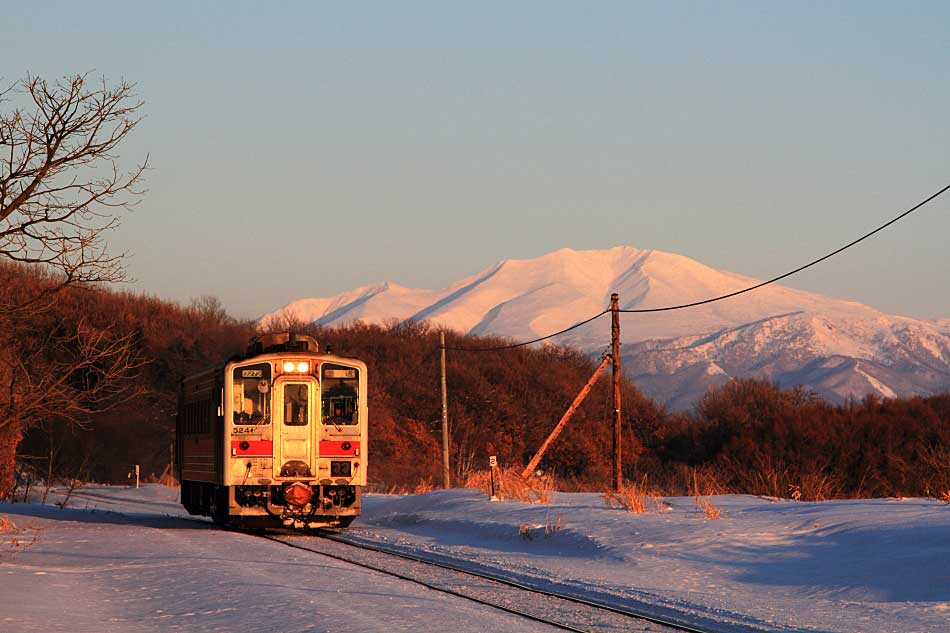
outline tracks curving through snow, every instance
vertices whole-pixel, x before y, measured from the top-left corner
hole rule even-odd
[[[417,584],[563,630],[590,633],[594,631],[642,631],[704,633],[751,633],[760,629],[744,626],[727,625],[720,628],[703,627],[575,596],[557,593],[490,574],[383,548],[355,542],[329,531],[323,531],[314,536],[255,534],[257,536],[286,546],[342,561]]]

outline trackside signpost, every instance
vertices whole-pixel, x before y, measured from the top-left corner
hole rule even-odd
[[[497,464],[497,456],[492,455],[489,457],[490,475],[490,501],[499,501],[500,499],[497,493],[497,486],[496,482],[498,465]]]

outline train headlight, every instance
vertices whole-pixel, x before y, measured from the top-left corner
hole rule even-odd
[[[294,372],[295,370],[295,365],[296,364],[291,361],[287,361],[283,363],[283,368],[284,372]]]
[[[282,366],[285,373],[308,373],[310,368],[309,363],[304,361],[297,362],[291,361],[285,361]]]
[[[301,373],[305,373],[309,371],[309,363],[305,362],[299,362],[296,367],[297,371]]]

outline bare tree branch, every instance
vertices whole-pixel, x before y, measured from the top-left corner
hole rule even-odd
[[[134,95],[134,85],[124,81],[111,85],[104,80],[92,81],[85,73],[50,82],[31,75],[0,92],[0,109],[14,103],[12,111],[0,112],[0,494],[10,485],[10,474],[6,468],[25,429],[51,423],[63,428],[80,428],[96,413],[135,397],[134,379],[142,364],[131,334],[113,333],[113,328],[96,328],[83,318],[68,322],[44,318],[46,311],[66,301],[65,287],[91,288],[124,279],[123,255],[108,252],[104,237],[119,224],[121,214],[135,205],[144,193],[142,182],[148,159],[127,171],[119,165],[117,147],[138,126],[142,104]]]
[[[0,430],[11,424],[35,425],[52,418],[82,426],[85,417],[121,403],[139,394],[132,384],[136,371],[144,365],[142,358],[136,353],[132,335],[113,336],[109,330],[93,328],[81,320],[73,333],[49,331],[47,336],[24,344],[17,354],[11,354],[7,359],[8,367],[0,367],[0,375],[5,378],[4,400],[0,409]]]
[[[134,95],[134,85],[122,80],[112,87],[104,80],[90,82],[88,74],[63,78],[52,83],[32,75],[0,93],[0,104],[16,95],[31,108],[18,108],[5,115],[0,113],[0,258],[47,267],[60,274],[59,285],[119,281],[125,278],[121,255],[108,254],[102,236],[118,225],[120,212],[133,207],[145,192],[141,187],[148,159],[130,170],[121,170],[114,150],[141,120],[138,112],[143,104]]]

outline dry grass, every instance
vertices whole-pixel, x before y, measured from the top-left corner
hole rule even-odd
[[[15,524],[5,516],[0,516],[0,557],[7,555],[13,555],[18,553],[24,551],[36,543],[39,532],[39,528],[17,528]]]
[[[832,478],[827,475],[820,473],[802,474],[800,484],[796,487],[799,492],[799,499],[807,501],[822,501],[833,498],[838,497],[838,488]]]
[[[691,494],[694,498],[696,507],[703,513],[705,519],[710,520],[717,520],[721,519],[723,515],[721,510],[717,507],[708,499],[704,497],[716,494],[721,494],[724,489],[718,481],[708,473],[702,481],[697,473],[696,469],[692,469]]]
[[[620,507],[632,513],[641,514],[650,511],[660,511],[663,505],[659,495],[649,489],[646,475],[644,475],[639,482],[626,482],[618,491],[610,490],[603,493],[604,503],[609,507]]]
[[[555,477],[546,475],[539,477],[522,478],[519,469],[511,468],[498,468],[497,475],[495,493],[498,498],[531,503],[551,504],[552,496],[557,489],[557,483]],[[490,491],[491,476],[490,471],[472,471],[467,476],[464,487],[469,488],[476,488],[488,495]]]
[[[436,489],[436,486],[431,478],[426,478],[418,483],[412,490],[411,494],[424,494],[432,491]]]
[[[160,476],[156,482],[167,487],[175,488],[179,487],[179,483],[175,475],[170,466],[166,466],[161,476]]]
[[[534,540],[541,529],[544,538],[551,538],[560,532],[562,528],[560,514],[553,519],[548,511],[545,518],[545,522],[544,526],[538,525],[533,526],[526,524],[519,525],[519,536],[525,540]]]
[[[722,518],[722,511],[707,499],[703,497],[698,496],[694,499],[698,509],[703,512],[705,520],[718,520]]]
[[[466,479],[462,487],[467,488],[474,488],[482,491],[486,494],[490,494],[490,480],[491,474],[489,470],[475,470],[467,472]]]
[[[367,486],[366,492],[377,494],[398,495],[423,494],[442,488],[434,483],[433,479],[430,477],[420,481],[414,485],[398,484],[390,484],[374,483]]]

